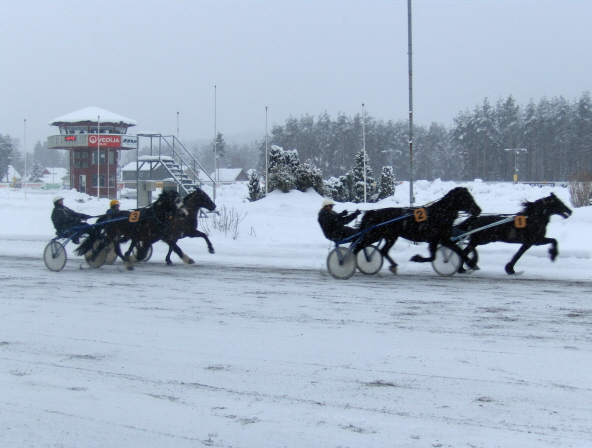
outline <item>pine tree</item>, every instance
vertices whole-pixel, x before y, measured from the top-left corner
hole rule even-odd
[[[29,182],[40,182],[42,177],[43,177],[43,170],[39,163],[36,161],[30,171],[30,173],[28,179]]]
[[[380,183],[379,192],[377,198],[379,200],[389,197],[393,196],[395,192],[394,179],[395,181],[393,169],[391,166],[384,166],[382,169]]]
[[[354,193],[353,202],[359,203],[364,201],[366,195],[366,202],[375,202],[376,198],[374,196],[376,187],[375,180],[373,177],[373,172],[370,166],[370,161],[367,153],[365,154],[364,150],[360,150],[355,157],[355,164],[352,170],[352,176],[354,183]],[[364,189],[364,180],[366,187]],[[364,166],[365,168],[365,177],[364,174]],[[364,190],[366,194],[364,196]]]
[[[7,178],[8,166],[12,164],[13,149],[12,138],[8,135],[4,136],[0,135],[0,179]],[[5,180],[10,181],[9,178]]]
[[[262,191],[260,183],[260,178],[259,174],[255,171],[250,174],[248,187],[249,195],[249,201],[253,202],[265,197],[265,193]]]

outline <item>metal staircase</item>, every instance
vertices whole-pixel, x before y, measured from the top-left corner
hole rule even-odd
[[[211,182],[214,189],[214,197],[216,185],[213,179],[195,158],[182,144],[175,136],[165,136],[161,134],[151,133],[146,133],[142,134],[137,134],[139,138],[144,137],[150,138],[150,148],[151,152],[150,163],[160,163],[167,171],[170,175],[170,178],[177,184],[179,192],[183,197],[195,190],[203,185],[202,179],[206,178]],[[140,167],[142,163],[147,161],[138,159],[138,163]],[[157,140],[158,147],[154,149],[154,140]]]

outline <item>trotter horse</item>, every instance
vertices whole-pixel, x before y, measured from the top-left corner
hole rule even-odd
[[[95,248],[94,253],[112,244],[116,253],[123,261],[126,268],[132,270],[137,257],[127,254],[122,254],[120,247],[120,239],[126,238],[131,240],[131,247],[138,247],[137,259],[141,260],[145,255],[148,247],[152,244],[163,238],[173,218],[180,214],[188,215],[179,194],[175,191],[163,191],[152,205],[133,211],[125,211],[104,215],[98,219],[96,223],[103,222],[104,226],[101,233],[96,235],[89,235],[74,252],[78,255],[82,255]],[[94,245],[98,242],[98,248]]]
[[[391,272],[396,273],[397,263],[387,254],[399,237],[416,242],[429,242],[430,257],[426,258],[416,254],[410,261],[421,262],[430,262],[434,260],[436,250],[439,244],[449,248],[459,255],[467,265],[473,269],[478,269],[475,262],[469,259],[455,243],[450,240],[453,235],[453,224],[461,211],[474,215],[479,215],[482,211],[466,187],[456,187],[440,199],[422,208],[388,208],[366,211],[359,226],[360,230],[368,229],[374,226],[378,227],[367,231],[360,241],[355,251],[358,251],[367,246],[382,239],[386,241],[380,252],[391,264]]]
[[[494,215],[471,217],[461,223],[457,228],[463,232],[468,232],[504,220],[509,221],[489,228],[477,231],[469,236],[468,244],[464,250],[465,255],[469,253],[478,246],[494,242],[501,242],[523,244],[505,267],[506,274],[515,274],[514,266],[523,254],[534,245],[542,245],[551,244],[549,251],[551,260],[554,261],[558,254],[558,245],[556,239],[546,237],[546,228],[551,216],[555,214],[567,219],[573,212],[565,204],[551,192],[551,195],[533,202],[526,201],[522,203],[523,207],[522,211],[517,214],[513,220],[508,220],[509,215]]]
[[[214,249],[207,235],[197,229],[198,223],[198,213],[200,208],[204,207],[210,211],[214,211],[216,207],[215,203],[211,199],[203,190],[197,188],[196,190],[185,197],[183,203],[188,213],[188,216],[174,216],[162,239],[166,243],[169,245],[169,250],[166,256],[166,262],[168,266],[173,264],[170,258],[173,251],[187,264],[193,264],[194,260],[187,256],[176,243],[179,239],[187,237],[200,237],[205,239],[209,253],[214,254]]]

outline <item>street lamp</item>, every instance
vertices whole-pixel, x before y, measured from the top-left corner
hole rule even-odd
[[[514,152],[515,156],[515,169],[513,178],[513,182],[516,183],[518,182],[518,177],[517,160],[517,156],[518,152],[527,152],[527,149],[523,148],[506,148],[505,151],[510,151]]]
[[[363,127],[363,167],[364,173],[363,171],[364,189],[364,203],[368,202],[367,201],[367,187],[366,164],[366,154],[365,133],[365,129],[366,113],[364,103],[362,103],[363,113],[363,123],[362,121]]]

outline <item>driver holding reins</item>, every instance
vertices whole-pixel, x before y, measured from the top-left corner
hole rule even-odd
[[[334,201],[330,199],[325,199],[322,204],[322,207],[318,215],[318,221],[325,236],[330,240],[337,242],[355,234],[359,231],[346,225],[355,219],[361,212],[358,210],[350,214],[345,210],[339,213],[333,211]]]
[[[86,220],[92,217],[92,216],[76,212],[70,209],[63,204],[63,196],[56,196],[53,198],[54,208],[51,215],[52,222],[56,230],[56,234],[59,235],[72,228],[84,225]],[[79,244],[79,235],[77,234],[71,239],[75,244]]]

